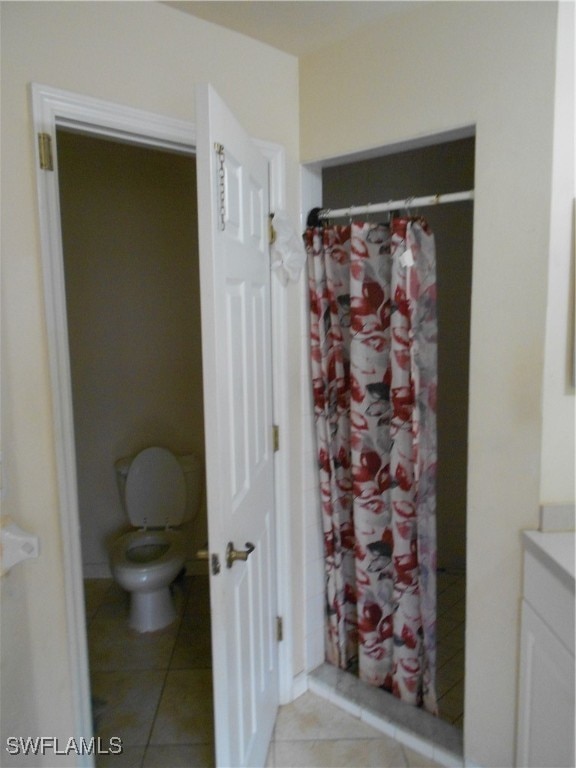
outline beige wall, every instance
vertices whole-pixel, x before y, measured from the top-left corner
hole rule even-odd
[[[66,646],[65,593],[47,349],[33,151],[34,145],[28,87],[32,81],[187,120],[194,120],[194,87],[197,82],[210,81],[254,136],[282,144],[286,148],[288,187],[287,209],[297,215],[298,101],[297,62],[295,58],[153,2],[8,2],[1,6],[2,100],[2,285],[3,341],[2,358],[4,514],[10,514],[23,527],[40,536],[41,557],[15,567],[2,581],[2,739],[25,728],[31,734],[51,734],[65,740],[73,734],[72,689]],[[53,766],[55,761],[48,756],[43,763]]]
[[[109,576],[107,544],[129,525],[119,494],[114,468],[115,461],[151,445],[163,445],[176,454],[194,453],[204,463],[204,441],[195,158],[59,131],[58,136],[58,162],[73,400],[76,460],[84,576]],[[207,541],[205,504],[192,525],[187,523],[186,536],[188,558]]]
[[[301,60],[301,144],[303,161],[312,161],[412,139],[468,125],[476,125],[476,159],[471,346],[468,481],[467,627],[465,745],[467,759],[483,766],[513,765],[518,661],[518,612],[521,589],[520,529],[537,527],[540,495],[541,415],[553,127],[556,6],[551,3],[465,3],[431,3],[347,40]]]
[[[558,13],[558,41],[556,55],[556,97],[554,115],[554,142],[552,195],[548,207],[550,211],[550,232],[546,326],[545,364],[543,375],[543,422],[541,480],[541,503],[560,506],[568,502],[574,504],[576,463],[574,442],[575,410],[574,384],[576,379],[575,326],[575,291],[576,175],[576,5],[572,2],[561,2]]]

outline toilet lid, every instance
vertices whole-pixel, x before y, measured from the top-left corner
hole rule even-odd
[[[159,447],[150,447],[141,452],[132,460],[126,481],[126,505],[127,513],[132,524],[137,527],[162,527],[178,525],[182,522],[186,503],[186,486],[184,474],[176,457],[166,449]]]

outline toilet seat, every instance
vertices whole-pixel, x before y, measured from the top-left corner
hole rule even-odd
[[[172,565],[175,559],[184,561],[185,555],[183,543],[178,533],[170,530],[140,530],[131,531],[120,536],[111,546],[111,558],[115,567],[140,572],[147,569],[156,571],[166,564]],[[129,552],[138,548],[155,546],[156,545],[167,545],[159,556],[141,560],[130,558]]]
[[[186,483],[181,464],[171,452],[161,447],[150,447],[140,452],[131,462],[126,481],[126,510],[133,527],[164,527],[181,525],[184,516],[186,504]]]

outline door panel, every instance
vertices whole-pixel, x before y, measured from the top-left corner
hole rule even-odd
[[[209,552],[219,556],[221,572],[211,574],[211,580],[216,757],[218,766],[263,766],[278,706],[277,644],[275,637],[276,609],[274,483],[273,472],[270,277],[268,245],[268,164],[225,105],[208,85],[197,89],[197,153],[206,439]],[[226,547],[230,541],[239,552],[247,549],[247,542],[255,547],[246,560],[236,560],[229,569],[226,564]]]

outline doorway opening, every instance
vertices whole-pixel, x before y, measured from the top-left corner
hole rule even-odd
[[[65,645],[70,667],[70,695],[75,715],[74,732],[80,738],[91,739],[93,728],[88,663],[77,481],[64,271],[60,214],[58,173],[51,172],[50,145],[55,143],[58,128],[146,147],[187,154],[196,153],[196,128],[193,123],[33,83],[31,89],[34,125],[39,140],[36,145],[37,184],[45,302],[55,440],[54,445],[60,502],[62,557],[66,611]],[[288,304],[280,282],[272,280],[271,285],[272,299],[272,358],[274,385],[273,412],[283,438],[281,450],[274,454],[275,476],[274,480],[277,556],[272,561],[278,575],[278,613],[284,616],[284,641],[279,645],[277,674],[281,699],[284,703],[293,699],[293,679],[290,565],[291,560],[289,508],[291,496],[289,464],[291,438],[288,428],[290,416],[288,378]],[[270,183],[269,211],[285,208],[286,182],[284,149],[280,145],[254,140],[254,144],[267,161]],[[214,691],[219,677],[219,689],[214,695],[214,707],[224,708],[227,698],[222,696],[222,684],[228,684],[224,669],[215,668]],[[209,86],[199,87],[198,115],[208,116],[207,98]],[[200,193],[208,193],[211,177],[206,163],[201,173]],[[200,271],[210,270],[210,248],[200,248]],[[225,752],[228,748],[228,730],[222,727],[216,737],[218,748]],[[215,605],[221,625],[226,620],[221,601],[211,601],[211,620],[213,624]],[[93,755],[83,755],[80,763],[88,767],[93,765]],[[204,136],[204,150],[213,145],[208,137]],[[244,135],[244,143],[252,147],[252,140]],[[237,125],[234,116],[228,111],[230,122]],[[204,354],[215,345],[203,346]],[[41,156],[39,148],[49,149]],[[212,288],[207,285],[208,300]],[[203,132],[210,126],[203,122]],[[268,231],[263,222],[262,231]]]
[[[437,257],[438,323],[438,415],[437,542],[438,570],[437,634],[438,638],[437,684],[440,716],[443,722],[462,730],[464,715],[464,667],[466,548],[466,500],[470,317],[472,274],[473,207],[467,202],[411,210],[411,214],[424,216],[435,236]],[[369,157],[334,159],[323,165],[315,186],[323,208],[341,209],[356,205],[468,190],[474,188],[475,138],[469,130],[466,134],[440,137],[426,145],[398,147],[379,156],[373,151]],[[343,690],[347,687],[340,676],[323,669],[318,671],[317,682],[336,680],[335,684]],[[362,702],[363,687],[353,684],[355,704]],[[394,720],[393,702],[389,702],[380,710]],[[369,711],[375,699],[372,693],[365,691]],[[377,215],[373,214],[369,220],[376,222]],[[422,718],[414,718],[414,723],[423,722]],[[424,722],[422,734],[429,729]]]
[[[170,586],[178,619],[160,632],[138,634],[127,626],[128,594],[112,581],[107,551],[111,541],[130,526],[120,498],[114,463],[151,445],[161,445],[177,455],[195,454],[204,465],[204,439],[196,187],[196,161],[193,153],[175,152],[61,129],[57,130],[59,188],[81,542],[94,733],[105,741],[116,735],[135,758],[171,762],[176,752],[191,763],[209,765],[213,760],[213,731],[209,585],[206,567],[193,558],[207,541],[207,513],[204,493],[196,517],[184,526],[188,570]]]

